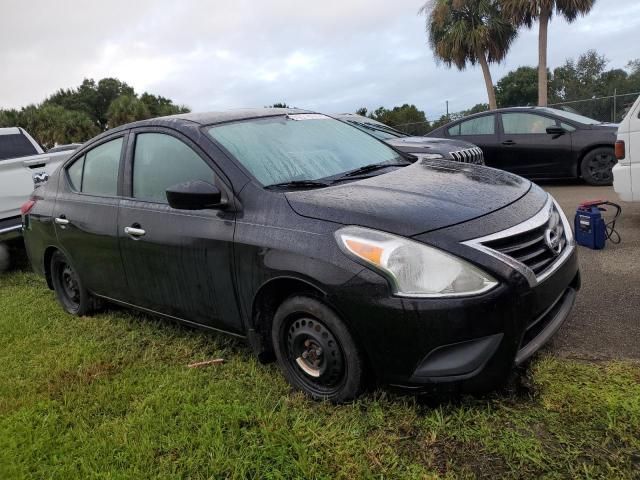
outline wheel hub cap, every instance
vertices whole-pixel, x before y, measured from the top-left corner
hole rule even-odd
[[[290,356],[299,370],[299,375],[318,386],[329,387],[339,383],[344,373],[344,364],[343,355],[335,336],[322,323],[315,319],[301,318],[292,322],[287,333],[287,344]]]

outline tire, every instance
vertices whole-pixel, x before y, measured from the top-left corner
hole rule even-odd
[[[613,177],[612,168],[617,162],[614,149],[609,147],[599,147],[587,153],[584,157],[581,163],[581,174],[583,179],[590,185],[599,186],[612,185],[613,181]]]
[[[89,293],[84,286],[78,275],[62,252],[57,251],[52,255],[50,266],[51,278],[55,293],[58,301],[64,310],[69,313],[76,316],[84,316],[89,315],[94,312],[98,307],[98,300]]]
[[[284,301],[277,310],[273,320],[272,340],[277,360],[282,373],[292,386],[304,392],[315,400],[328,400],[334,403],[345,403],[353,400],[363,391],[365,384],[365,365],[360,352],[346,326],[330,308],[318,300],[302,296],[293,296]]]

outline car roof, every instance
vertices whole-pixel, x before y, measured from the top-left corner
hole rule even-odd
[[[146,119],[122,125],[112,128],[93,138],[92,141],[126,130],[138,127],[161,126],[172,127],[176,128],[179,125],[188,125],[192,124],[201,125],[212,125],[220,123],[230,122],[255,118],[260,118],[290,114],[301,114],[318,113],[312,111],[294,108],[253,108],[249,109],[234,109],[223,111],[189,113]]]
[[[529,111],[527,112],[535,111],[552,115],[554,114],[554,110],[558,110],[551,107],[527,106],[520,106],[516,107],[509,107],[501,108],[493,110],[488,110],[481,112],[475,113],[450,122],[444,125],[439,127],[435,130],[443,129],[449,125],[460,123],[467,120],[486,115],[500,113],[518,112],[522,112]]]

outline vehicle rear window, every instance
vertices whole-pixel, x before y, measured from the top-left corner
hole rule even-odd
[[[28,140],[26,136],[21,133],[17,134],[0,134],[0,160],[29,156],[38,154],[38,152],[32,143]]]
[[[117,196],[118,173],[123,142],[123,138],[121,137],[102,144],[86,153],[87,154],[77,160],[67,168],[67,172],[69,180],[73,189],[88,194],[104,196]]]
[[[263,185],[268,185],[298,180],[316,180],[356,169],[365,165],[396,161],[401,158],[397,152],[369,135],[340,121],[318,114],[290,114],[290,115],[247,120],[211,127],[207,133],[224,147]]]

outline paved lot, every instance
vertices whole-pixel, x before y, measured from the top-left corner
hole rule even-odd
[[[596,251],[579,246],[579,258],[582,274],[582,287],[572,314],[549,347],[562,356],[585,359],[640,358],[640,202],[635,204],[620,202],[612,187],[592,187],[581,184],[546,184],[542,186],[558,200],[572,223],[577,204],[585,200],[598,199],[608,199],[623,206],[623,213],[616,227],[622,237],[622,243],[616,246],[608,241],[605,250]]]

